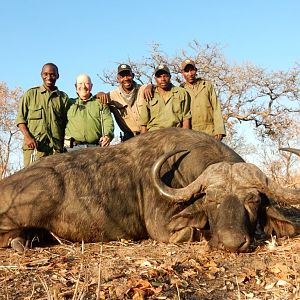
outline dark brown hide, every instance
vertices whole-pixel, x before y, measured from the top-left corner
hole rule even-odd
[[[217,189],[213,190],[214,177],[210,177],[211,184],[209,189],[195,191],[188,199],[177,203],[160,193],[154,184],[151,174],[152,166],[162,155],[176,149],[188,152],[174,154],[162,165],[160,175],[164,183],[174,188],[186,187],[203,173],[210,174],[209,169],[222,163],[222,169],[239,163],[244,164],[243,159],[226,145],[203,133],[177,128],[170,128],[138,136],[124,143],[106,148],[90,148],[44,158],[11,176],[0,181],[0,246],[4,247],[9,246],[12,239],[17,238],[22,241],[32,229],[46,230],[65,240],[91,242],[117,240],[121,238],[135,240],[150,238],[164,242],[181,242],[198,240],[202,230],[206,230],[210,224],[214,235],[214,217],[212,211],[221,206],[225,199],[215,198],[216,192],[226,188],[220,183],[216,183]],[[245,227],[249,237],[241,237],[242,250],[246,251],[253,234],[245,220],[253,227],[257,221],[255,210],[260,208],[261,200],[246,200],[249,190],[241,190],[237,197],[240,202],[240,195],[245,195],[242,202],[244,216],[239,216],[239,224],[234,225],[239,233]],[[240,246],[223,245],[212,236],[213,246],[239,252]],[[255,187],[251,187],[251,191],[258,197],[259,193]],[[223,219],[228,217],[221,210],[219,214]]]

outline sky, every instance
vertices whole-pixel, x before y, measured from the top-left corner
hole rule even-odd
[[[0,21],[1,44],[0,49],[0,81],[5,82],[11,90],[20,86],[24,91],[41,83],[40,73],[42,65],[48,62],[58,64],[60,75],[57,86],[71,97],[75,96],[74,82],[77,75],[83,73],[90,74],[94,83],[94,91],[110,91],[112,87],[102,84],[97,76],[105,70],[115,70],[119,62],[125,62],[129,59],[140,60],[150,52],[152,43],[159,43],[164,51],[171,56],[187,48],[189,43],[196,40],[202,44],[218,44],[222,46],[224,54],[229,61],[240,63],[249,62],[273,70],[289,70],[296,62],[300,63],[300,40],[299,36],[300,26],[300,0],[253,0],[249,1],[237,0],[216,1],[188,0],[181,1],[171,0],[126,1],[116,0],[86,0],[82,1],[70,0],[54,0],[50,1],[34,0],[1,0]]]

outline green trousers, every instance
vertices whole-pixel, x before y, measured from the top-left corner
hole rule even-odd
[[[48,156],[53,154],[53,150],[46,152],[35,151],[30,149],[25,149],[27,150],[23,150],[24,167],[26,167],[35,161],[43,157]]]

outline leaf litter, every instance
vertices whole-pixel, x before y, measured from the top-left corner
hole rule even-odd
[[[127,241],[87,244],[71,243],[26,250],[23,254],[19,254],[10,249],[0,249],[0,299],[50,300],[109,299],[172,299],[185,300],[199,299],[203,300],[214,299],[268,299],[300,299],[300,238],[289,239],[285,238],[276,240],[272,237],[268,243],[259,243],[253,252],[240,254],[209,250],[206,242],[177,244],[167,244],[149,240],[138,242]]]

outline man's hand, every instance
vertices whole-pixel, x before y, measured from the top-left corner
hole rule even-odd
[[[109,93],[99,92],[96,94],[96,98],[103,104],[108,104],[110,102],[110,98]]]
[[[223,137],[223,135],[222,134],[218,134],[214,136],[215,139],[219,141],[222,141]]]
[[[191,128],[191,120],[190,119],[187,119],[183,120],[182,124],[182,128],[189,129]]]
[[[154,85],[150,84],[149,84],[145,87],[144,92],[144,99],[148,101],[149,101],[153,98],[154,92]]]
[[[29,149],[36,149],[37,147],[37,142],[34,137],[33,137],[29,131],[26,123],[21,123],[17,125],[20,130],[22,133],[24,137],[24,141],[26,145],[27,145]]]
[[[146,125],[141,125],[141,134],[146,133],[148,130]]]
[[[104,136],[100,138],[99,141],[99,145],[101,145],[101,147],[106,147],[110,145],[110,138],[108,136]]]
[[[24,140],[29,149],[36,149],[37,147],[37,143],[35,139],[29,134],[28,135],[24,135]]]

